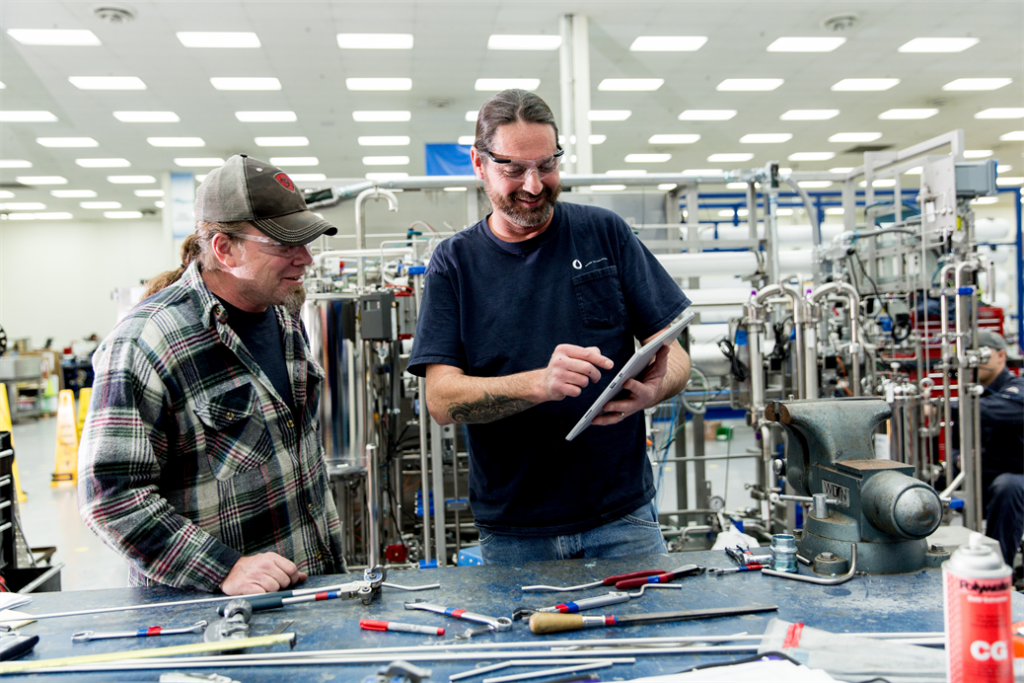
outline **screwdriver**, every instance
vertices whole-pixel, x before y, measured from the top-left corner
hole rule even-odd
[[[624,590],[639,587],[645,584],[654,583],[666,583],[680,577],[694,574],[698,574],[704,571],[703,567],[693,564],[688,564],[680,567],[670,572],[644,577],[632,578],[618,581],[615,585],[617,590]]]
[[[655,623],[743,615],[778,610],[776,605],[765,606],[756,605],[749,606],[676,611],[623,616],[608,615],[604,616],[584,616],[577,614],[534,613],[529,620],[530,630],[536,634],[545,634],[580,630],[590,628],[633,625],[644,623]]]

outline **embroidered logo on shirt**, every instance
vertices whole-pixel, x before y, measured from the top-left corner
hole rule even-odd
[[[582,269],[582,264],[580,260],[579,259],[575,259],[572,263],[573,267],[578,270]]]
[[[1014,393],[1018,393],[1018,389],[1016,386],[1012,386],[1007,388],[1007,391],[1010,392]]]

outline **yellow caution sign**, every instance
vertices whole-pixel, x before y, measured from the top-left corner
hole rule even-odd
[[[56,459],[55,469],[51,481],[51,486],[55,486],[62,481],[76,482],[77,473],[78,439],[77,433],[74,396],[72,390],[63,390],[59,392],[57,419]]]
[[[91,388],[81,388],[79,392],[79,399],[77,415],[76,429],[79,442],[81,439],[82,432],[87,415],[91,394]]]
[[[11,414],[8,399],[6,385],[0,382],[0,431],[11,432],[11,445],[14,446]],[[12,472],[14,480],[16,493],[18,502],[27,502],[27,497],[20,485],[20,480],[15,454],[15,459],[12,463]]]

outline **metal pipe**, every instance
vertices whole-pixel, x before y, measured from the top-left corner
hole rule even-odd
[[[428,482],[427,426],[430,418],[426,400],[425,379],[420,377],[417,384],[418,391],[420,454],[421,486],[423,531],[423,552],[425,561],[429,564],[432,558],[430,518],[430,488]],[[423,274],[417,274],[412,277],[413,283],[414,305],[418,316],[421,306],[423,279]]]
[[[940,270],[940,348],[943,389],[943,433],[945,460],[944,469],[947,483],[953,478],[951,391],[949,354],[948,309],[947,282],[949,274],[954,267],[954,263],[946,263]]]
[[[966,498],[965,503],[965,526],[975,531],[980,531],[982,520],[980,489],[980,450],[975,452],[975,406],[968,379],[970,369],[965,338],[970,334],[970,321],[965,319],[966,314],[963,308],[964,298],[973,298],[975,287],[969,287],[970,292],[964,294],[963,274],[968,269],[972,269],[977,265],[969,260],[956,264],[954,271],[956,289],[955,310],[955,332],[958,374],[957,381],[960,436],[960,452],[961,468],[966,472],[965,481]]]
[[[795,383],[798,399],[807,399],[805,357],[806,353],[805,342],[805,310],[804,299],[798,289],[779,283],[783,293],[791,298],[793,306],[794,329],[796,336],[794,347],[796,354],[792,365],[796,372]]]
[[[807,304],[804,326],[804,353],[805,397],[809,399],[819,399],[819,387],[816,328],[812,308]],[[805,298],[812,291],[808,289],[805,293]]]
[[[380,551],[380,507],[379,476],[377,450],[375,444],[367,444],[365,448],[365,464],[367,473],[366,486],[366,495],[369,531],[368,536],[368,571],[372,571],[379,567]]]
[[[375,184],[371,181],[364,181],[353,185],[331,188],[332,197],[326,199],[314,202],[308,203],[307,208],[312,211],[319,209],[332,207],[349,198],[357,195],[364,190],[373,188]]]
[[[848,581],[854,577],[856,573],[856,543],[851,544],[851,557],[849,570],[844,574],[830,578],[825,578],[799,574],[795,573],[782,572],[763,568],[760,573],[770,576],[820,585],[836,585],[844,583]]]
[[[365,249],[365,212],[364,205],[367,198],[386,199],[388,203],[390,211],[398,212],[398,201],[394,193],[377,187],[372,187],[362,191],[357,197],[355,205],[355,223],[356,249]],[[358,285],[361,289],[365,284],[364,268],[360,267],[358,273]]]
[[[860,396],[862,392],[861,386],[860,355],[861,350],[859,313],[860,309],[860,298],[859,293],[853,285],[844,281],[839,281],[825,284],[815,289],[810,298],[812,302],[816,303],[822,298],[833,293],[842,293],[846,296],[850,319],[850,346],[853,396]]]
[[[766,404],[763,361],[760,344],[760,335],[763,325],[759,318],[759,310],[753,299],[756,292],[753,292],[751,300],[746,306],[748,320],[747,325],[747,338],[749,357],[750,370],[752,424],[756,424],[763,412]]]

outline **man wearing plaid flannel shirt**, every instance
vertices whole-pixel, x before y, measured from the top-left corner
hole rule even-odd
[[[335,234],[337,229],[308,210],[302,196],[285,173],[261,161],[238,154],[209,174],[197,190],[195,213],[200,254],[173,284],[143,301],[116,327],[94,355],[95,382],[79,455],[79,505],[84,521],[101,539],[129,562],[130,585],[164,584],[232,595],[276,591],[303,581],[309,574],[344,573],[339,519],[332,498],[319,435],[318,406],[324,373],[311,356],[297,312],[304,298],[303,275],[312,258],[306,244],[323,234]]]

